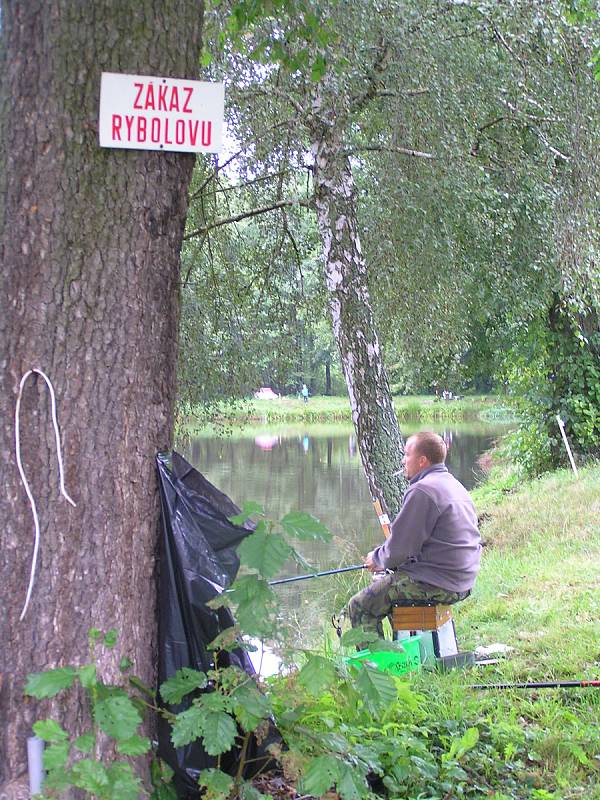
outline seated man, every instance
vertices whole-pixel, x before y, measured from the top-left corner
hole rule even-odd
[[[366,556],[365,564],[371,573],[391,568],[393,573],[384,575],[350,599],[348,611],[352,626],[374,631],[383,638],[382,622],[397,601],[408,600],[453,604],[469,596],[479,569],[481,544],[474,505],[467,490],[448,471],[445,465],[446,445],[441,437],[431,432],[420,432],[410,437],[406,443],[403,464],[409,483],[400,512],[392,523],[390,538]]]

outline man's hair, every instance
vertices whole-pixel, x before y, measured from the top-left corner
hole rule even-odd
[[[447,448],[445,443],[441,436],[432,432],[426,431],[422,431],[410,436],[409,440],[413,442],[416,450],[418,454],[426,457],[431,464],[437,464],[444,463],[446,458]]]

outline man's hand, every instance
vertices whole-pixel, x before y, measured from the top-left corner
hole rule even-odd
[[[365,559],[365,565],[370,572],[374,573],[381,570],[381,569],[374,561],[373,555],[374,551],[370,551],[367,555]]]

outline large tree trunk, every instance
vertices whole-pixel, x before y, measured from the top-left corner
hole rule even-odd
[[[26,768],[26,738],[44,706],[22,700],[26,673],[87,660],[87,630],[92,626],[118,629],[121,644],[103,659],[103,677],[116,677],[119,658],[129,655],[142,679],[153,683],[156,636],[155,554],[157,539],[158,500],[154,453],[171,445],[178,315],[179,254],[187,207],[187,188],[195,158],[189,155],[99,149],[97,131],[100,76],[103,71],[196,78],[202,22],[202,3],[188,0],[169,5],[157,0],[74,2],[3,2],[1,11],[0,92],[0,228],[1,241],[0,380],[1,535],[0,696],[0,791]],[[16,467],[14,413],[21,376],[32,367],[42,369],[54,383],[63,438],[66,488],[76,502],[75,509],[61,497],[48,394],[43,381],[35,375],[26,383],[21,411],[21,448],[24,467],[37,503],[41,528],[40,554],[30,607],[20,622],[32,559],[34,529],[30,507]],[[53,712],[69,730],[81,726],[82,708],[59,701]]]
[[[334,331],[346,380],[362,463],[373,499],[379,499],[392,516],[399,510],[405,484],[400,474],[403,449],[397,418],[394,413],[389,385],[374,321],[368,288],[366,262],[362,254],[357,220],[355,187],[349,160],[343,151],[340,130],[333,113],[329,120],[313,128],[314,178],[318,225],[324,251],[325,274]]]
[[[332,394],[331,375],[331,363],[328,357],[325,363],[325,395],[329,396]]]

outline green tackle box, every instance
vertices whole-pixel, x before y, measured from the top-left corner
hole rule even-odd
[[[421,668],[421,636],[417,635],[397,642],[403,648],[396,651],[386,650],[372,652],[368,649],[362,650],[353,655],[344,659],[347,664],[360,665],[364,662],[374,665],[379,670],[396,675],[401,675]]]

